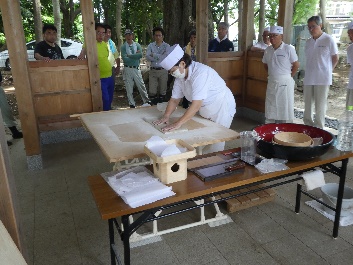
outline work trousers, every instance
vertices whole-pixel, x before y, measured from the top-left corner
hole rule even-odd
[[[12,127],[17,125],[15,118],[14,118],[10,107],[8,103],[6,95],[2,87],[0,87],[0,104],[1,112],[4,123],[7,127]]]
[[[100,79],[101,81],[102,99],[103,103],[103,111],[107,111],[111,110],[111,106],[113,99],[114,89],[114,85],[115,83],[113,77],[109,77],[107,78],[102,78]]]
[[[327,107],[327,98],[330,85],[325,86],[321,85],[311,85],[309,86],[304,86],[303,90],[304,94],[304,102],[305,106],[304,113],[304,124],[320,128],[324,128],[325,122],[325,118]],[[314,108],[315,103],[315,118],[313,112]]]
[[[166,96],[168,77],[168,71],[163,69],[157,70],[151,68],[150,70],[149,77],[149,93],[150,97],[153,97],[157,96],[158,90],[157,88],[159,87],[159,96]]]
[[[143,81],[142,75],[140,70],[135,68],[131,68],[125,67],[123,71],[123,79],[125,83],[125,86],[129,103],[129,105],[131,105],[135,106],[135,101],[133,96],[133,92],[134,84],[135,83],[141,96],[144,103],[148,102],[149,100],[147,92],[145,85]]]

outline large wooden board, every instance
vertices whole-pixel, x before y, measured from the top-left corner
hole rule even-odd
[[[109,161],[116,162],[145,156],[144,149],[145,142],[153,135],[159,136],[165,139],[180,139],[195,147],[237,139],[240,135],[236,131],[226,128],[200,116],[195,116],[186,126],[187,130],[173,133],[174,134],[165,134],[144,120],[156,120],[161,117],[163,113],[158,110],[155,106],[149,107],[121,110],[117,110],[106,112],[89,113],[80,115],[80,118],[83,124],[92,135]],[[184,109],[178,108],[172,115],[171,120],[175,119],[183,115]]]

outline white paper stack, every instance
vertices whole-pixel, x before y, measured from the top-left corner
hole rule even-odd
[[[167,144],[165,140],[158,136],[152,136],[148,141],[147,139],[146,145],[154,154],[160,157],[164,157],[173,155],[180,154],[187,151],[187,149],[182,147],[178,147],[177,145],[173,144]]]
[[[126,171],[129,173],[122,172],[107,178],[108,183],[114,190],[130,207],[135,208],[143,205],[148,204],[167,197],[175,195],[175,194],[172,190],[172,188],[167,186],[162,183],[156,178],[145,170],[140,170],[138,169],[133,172],[130,170]]]

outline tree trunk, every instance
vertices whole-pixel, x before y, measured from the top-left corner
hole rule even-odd
[[[224,22],[228,24],[228,0],[224,0]]]
[[[53,8],[54,24],[57,29],[57,43],[61,48],[61,43],[60,38],[61,40],[61,22],[60,5],[59,0],[52,0]]]
[[[259,28],[258,41],[262,41],[262,34],[265,27],[265,0],[260,0],[259,18]]]
[[[63,15],[63,19],[62,20],[64,32],[63,36],[67,38],[74,38],[73,27],[75,18],[81,13],[81,9],[79,8],[75,8],[75,4],[74,4],[73,0],[69,0],[68,4],[66,1],[60,0],[60,8]]]
[[[122,32],[121,23],[122,5],[122,0],[118,0],[116,6],[116,28],[117,44],[117,48],[120,52],[120,48],[122,44]]]
[[[327,24],[326,13],[326,2],[328,1],[324,0],[320,0],[320,13],[319,13],[322,19],[323,25],[323,31],[324,31],[329,34],[331,33],[331,30],[328,23]]]
[[[208,11],[208,38],[209,36],[208,40],[210,40],[214,39],[214,26],[212,14],[212,10],[210,1],[208,1],[208,6],[209,4]]]
[[[242,15],[243,9],[243,0],[238,0],[238,50],[242,50],[241,42],[242,38],[242,34],[243,14]]]
[[[187,44],[189,31],[194,27],[195,22],[195,18],[192,17],[192,0],[182,0],[184,1],[176,0],[163,0],[163,17],[164,15],[163,24],[163,28],[165,32],[165,40],[169,45],[179,44],[183,47]]]
[[[33,0],[34,14],[34,21],[35,37],[36,43],[37,43],[43,40],[42,35],[42,30],[43,24],[42,26],[41,9],[41,5],[40,0]]]

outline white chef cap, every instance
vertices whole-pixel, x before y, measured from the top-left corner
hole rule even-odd
[[[279,26],[271,26],[270,29],[270,33],[275,34],[283,34],[283,27]]]
[[[169,70],[184,56],[184,52],[180,46],[178,45],[180,44],[176,44],[172,46],[167,50],[167,55],[160,64],[164,69]]]
[[[265,27],[267,28],[264,28],[263,32],[268,31],[270,31],[270,27]]]

